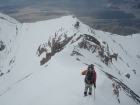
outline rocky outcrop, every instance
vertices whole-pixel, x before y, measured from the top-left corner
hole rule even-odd
[[[72,56],[76,55],[85,57],[83,55],[77,51],[74,50],[71,55]]]
[[[55,37],[49,39],[47,43],[43,44],[38,47],[37,54],[39,56],[44,53],[47,55],[41,59],[43,60],[40,61],[40,65],[43,65],[50,60],[52,56],[53,56],[58,52],[62,51],[66,45],[70,42],[73,37],[67,37],[67,35],[66,34],[62,35],[62,34],[59,36],[58,37],[56,33],[55,36]]]
[[[76,21],[75,25],[73,26],[76,28],[78,28],[80,23],[81,22]]]
[[[79,48],[83,48],[87,50],[92,51],[92,53],[98,52],[98,56],[100,57],[101,61],[107,65],[110,63],[112,63],[112,60],[113,58],[117,61],[118,54],[115,53],[111,54],[110,51],[109,47],[107,43],[103,41],[104,42],[101,42],[96,38],[95,37],[90,35],[84,34],[85,35],[81,35],[74,41],[76,41],[82,38],[82,42],[81,40],[78,44]]]
[[[92,42],[100,46],[100,42],[94,37],[90,35],[84,34],[85,36],[85,40],[91,41]]]
[[[96,37],[86,34],[74,34],[73,36],[69,37],[68,37],[66,33],[64,33],[58,36],[56,32],[54,36],[55,37],[50,38],[47,43],[43,44],[39,46],[37,51],[38,57],[42,54],[44,53],[46,54],[45,58],[44,56],[40,62],[40,65],[43,65],[50,60],[52,56],[64,49],[64,48],[70,41],[70,44],[72,44],[78,41],[78,45],[77,46],[81,49],[83,48],[87,50],[92,52],[93,53],[97,52],[99,59],[101,59],[101,61],[107,65],[107,66],[112,63],[112,60],[113,58],[117,61],[118,54],[115,53],[111,54],[110,51],[109,47],[107,43],[103,41],[104,42],[100,42]],[[79,51],[73,50],[72,54],[71,54],[72,56],[77,55],[84,56],[78,52]],[[60,29],[61,31],[63,30],[61,29]]]
[[[130,74],[126,74],[125,76],[129,79],[130,78]]]
[[[140,104],[140,96],[139,96],[135,93],[133,92],[135,91],[133,91],[126,85],[121,81],[112,75],[106,72],[105,72],[102,70],[108,77],[108,78],[112,80],[115,84],[114,88],[113,93],[116,94],[119,104],[120,103],[122,102],[119,100],[119,91],[123,91],[121,90],[125,91],[126,94],[131,98],[138,104]],[[113,87],[113,84],[112,85]]]
[[[0,73],[0,77],[4,75],[4,73]]]
[[[0,42],[0,51],[3,51],[5,48],[5,46],[1,40]]]
[[[47,49],[43,47],[41,47],[41,44],[38,48],[38,56],[40,56],[43,52],[47,52]]]

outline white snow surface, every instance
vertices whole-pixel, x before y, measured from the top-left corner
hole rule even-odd
[[[139,47],[140,43],[140,34],[135,34],[128,36],[122,36],[113,34],[99,30],[92,29],[78,20],[77,18],[73,18],[73,16],[65,16],[60,18],[44,21],[33,23],[24,23],[22,24],[13,19],[5,18],[9,21],[4,20],[0,18],[0,39],[6,47],[3,51],[0,51],[0,74],[4,73],[0,78],[0,104],[3,105],[138,105],[135,101],[127,95],[125,91],[120,90],[119,95],[120,103],[118,103],[117,97],[113,93],[113,89],[112,85],[113,81],[108,78],[100,69],[112,75],[120,80],[139,96],[140,96],[140,58],[137,57],[140,56],[140,51]],[[108,66],[103,63],[97,56],[97,52],[93,53],[85,49],[78,49],[83,56],[71,56],[72,52],[77,45],[80,40],[74,43],[68,43],[63,50],[55,54],[48,62],[41,66],[40,61],[44,56],[45,58],[45,53],[38,57],[37,52],[38,47],[43,44],[48,42],[49,39],[54,38],[56,32],[57,34],[57,38],[61,35],[67,34],[68,38],[76,34],[76,36],[72,38],[75,40],[79,34],[80,35],[87,34],[93,36],[99,40],[100,42],[105,41],[109,46],[111,54],[118,53],[118,58],[117,62],[114,58],[113,63]],[[84,77],[86,76],[80,75],[82,71],[87,69],[87,65],[83,63],[90,64],[94,64],[97,75],[96,87],[95,92],[95,102],[94,99],[94,87],[93,89],[93,93],[91,96],[83,97],[84,93]],[[76,21],[80,22],[79,28],[75,28],[74,25]],[[125,75],[129,72],[130,76],[129,80]],[[136,70],[136,74],[134,74],[133,70]],[[123,60],[119,59],[120,56]],[[99,63],[102,67],[98,66]],[[120,71],[121,75],[117,72]],[[0,14],[0,17],[4,15]],[[48,49],[49,53],[50,51],[49,47]],[[76,60],[77,58],[81,61]],[[63,36],[61,40],[63,40]]]

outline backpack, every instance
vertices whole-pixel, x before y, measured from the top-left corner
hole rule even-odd
[[[86,77],[85,78],[85,82],[89,84],[92,84],[94,80],[94,76],[93,72],[89,72],[88,70]]]

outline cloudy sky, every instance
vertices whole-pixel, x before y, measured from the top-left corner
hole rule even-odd
[[[0,0],[0,12],[2,12],[16,19],[21,22],[34,22],[44,20],[52,19],[57,18],[59,17],[73,14],[74,15],[80,20],[84,23],[90,26],[93,26],[93,23],[102,23],[102,24],[107,22],[124,22],[126,23],[131,21],[131,23],[136,23],[134,24],[140,23],[140,9],[138,10],[126,10],[129,6],[127,6],[128,4],[126,6],[125,10],[124,11],[124,6],[112,6],[110,1],[113,1],[111,0]],[[120,1],[122,0],[117,0]]]

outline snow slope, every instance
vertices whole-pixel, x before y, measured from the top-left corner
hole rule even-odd
[[[140,92],[139,88],[140,84],[140,70],[139,72],[140,64],[140,51],[139,47],[140,43],[140,34],[136,34],[128,36],[121,36],[113,34],[99,30],[92,29],[78,20],[78,19],[73,16],[67,16],[59,18],[46,21],[42,21],[34,23],[24,23],[22,24],[12,19],[5,17],[7,19],[0,19],[0,39],[6,47],[0,53],[0,95],[0,103],[3,105],[93,105],[91,104],[100,105],[104,104],[109,105],[135,105],[140,104],[139,100]],[[81,75],[81,72],[89,67],[85,64],[94,64],[97,75],[97,80],[95,92],[96,97],[94,102],[94,95],[85,97],[83,97],[84,89],[84,76]],[[115,77],[132,90],[137,96],[138,101],[134,98],[130,98],[132,97],[131,92],[126,92],[121,86],[119,89],[119,97],[115,96],[113,92],[114,88],[112,87],[112,83],[118,84],[109,78],[104,72],[108,73]],[[118,53],[117,62],[113,57],[112,62],[107,65],[103,62],[101,57],[99,56],[98,51],[99,51],[101,46],[105,51],[108,47],[110,54]],[[91,42],[90,36],[96,39],[100,42],[100,46],[96,43]],[[86,40],[86,48],[80,47],[79,43],[84,42],[82,41]],[[60,47],[55,50],[52,50],[56,44]],[[125,75],[129,72],[130,76],[129,80]],[[76,29],[75,25],[78,21],[80,24]],[[95,46],[100,48],[94,52]],[[74,51],[78,52],[80,55],[73,53]],[[48,61],[43,62],[43,58]],[[42,51],[41,50],[42,48],[47,49]],[[104,54],[107,55],[107,50]],[[47,56],[48,53],[52,56]],[[40,63],[42,59],[43,64]],[[106,42],[105,44],[102,42]],[[88,46],[92,45],[92,47]]]

